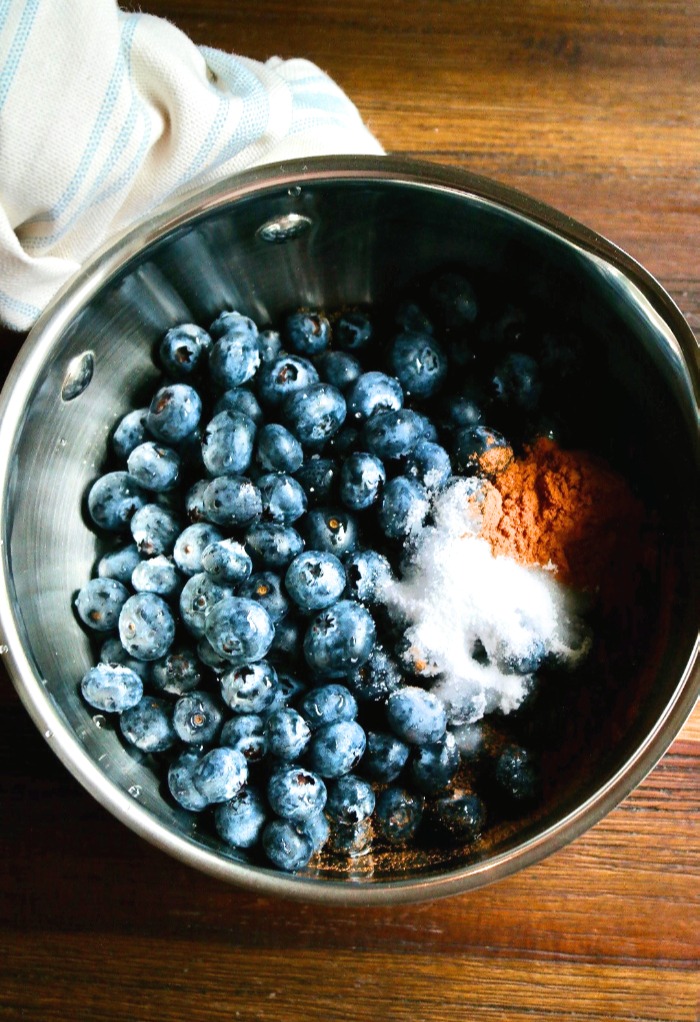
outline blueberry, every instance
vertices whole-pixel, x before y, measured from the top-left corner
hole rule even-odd
[[[317,774],[297,765],[281,767],[271,775],[267,789],[268,800],[273,811],[279,816],[296,823],[300,823],[322,811],[325,805],[327,794],[324,782]]]
[[[267,364],[273,362],[281,356],[283,352],[282,340],[278,331],[271,329],[267,329],[259,332],[259,344],[262,363]]]
[[[175,704],[173,712],[173,727],[180,740],[187,744],[196,745],[206,745],[214,741],[221,726],[222,720],[222,713],[217,704],[208,693],[201,691],[191,691],[181,696]]]
[[[430,502],[425,488],[413,479],[405,476],[397,476],[388,483],[381,498],[378,516],[379,525],[386,536],[394,540],[414,536],[423,525],[430,509]]]
[[[152,682],[158,691],[177,696],[181,696],[196,689],[201,683],[202,679],[199,659],[194,650],[182,646],[170,651],[165,657],[153,663],[151,673]]]
[[[185,495],[185,509],[187,520],[193,523],[199,522],[206,519],[207,515],[204,506],[203,497],[210,480],[206,478],[196,481]]]
[[[197,641],[197,654],[202,664],[208,667],[218,676],[219,676],[231,667],[229,661],[217,654],[204,636],[202,634]]]
[[[124,648],[120,640],[116,635],[105,640],[101,647],[99,659],[101,663],[124,666],[128,668],[138,675],[145,684],[151,677],[151,664],[147,662],[138,660],[130,656]]]
[[[308,838],[311,843],[314,853],[320,851],[326,844],[330,835],[330,826],[324,812],[320,812],[296,824],[296,828],[299,833]]]
[[[341,777],[328,787],[328,795],[325,810],[326,814],[338,824],[348,826],[359,824],[371,816],[375,807],[375,793],[370,783],[352,774],[347,774]]]
[[[265,853],[270,861],[279,869],[289,872],[294,872],[307,865],[314,852],[313,844],[310,838],[301,832],[286,820],[278,819],[270,822],[266,825],[262,833],[262,842]]]
[[[253,392],[243,387],[237,387],[225,391],[214,405],[214,415],[226,410],[247,416],[258,426],[262,424],[263,418],[263,412]]]
[[[346,675],[345,683],[359,700],[363,702],[385,702],[388,697],[400,687],[403,681],[402,674],[397,664],[381,645],[375,644],[366,662],[360,667]]]
[[[120,713],[138,703],[143,695],[143,682],[137,673],[125,666],[118,664],[100,663],[87,671],[81,682],[81,692],[87,703],[94,708],[106,712]]]
[[[255,601],[239,597],[226,597],[212,607],[206,618],[204,632],[208,640],[216,652],[230,661],[236,666],[253,663],[263,658],[270,647],[274,633],[274,626],[267,612],[261,604]]]
[[[446,725],[446,712],[443,703],[433,694],[415,686],[407,686],[389,696],[387,703],[387,719],[393,731],[401,740],[414,745],[423,745],[437,742],[445,735]]]
[[[249,578],[252,572],[252,561],[249,555],[241,544],[232,539],[217,539],[206,546],[202,553],[201,560],[202,568],[213,578],[218,581],[229,584],[239,584]]]
[[[196,788],[193,781],[193,773],[201,761],[203,755],[200,751],[192,750],[186,750],[169,766],[167,778],[170,793],[177,803],[187,810],[193,812],[201,812],[209,804],[207,800]]]
[[[347,595],[352,599],[367,603],[371,605],[379,601],[383,588],[393,577],[391,566],[386,557],[373,549],[352,552],[346,559],[345,564],[347,583]]]
[[[275,622],[275,635],[268,654],[270,658],[288,662],[297,658],[300,654],[301,646],[302,629],[299,621],[291,614],[285,614],[284,618]]]
[[[165,334],[160,344],[159,351],[160,362],[166,372],[173,377],[179,379],[184,379],[191,376],[202,364],[212,344],[212,338],[204,329],[194,324],[188,323],[170,328]]]
[[[353,516],[344,510],[329,508],[318,508],[308,512],[304,522],[305,536],[308,548],[334,554],[340,558],[354,550],[357,545],[358,536],[357,525]]]
[[[296,473],[296,478],[305,492],[309,505],[314,506],[327,504],[335,498],[340,472],[340,468],[337,462],[333,459],[314,454]]]
[[[154,437],[167,443],[181,441],[197,428],[201,416],[202,404],[198,394],[190,385],[177,383],[160,388],[151,401],[147,418],[147,428]]]
[[[369,853],[372,846],[373,837],[372,824],[368,818],[357,824],[335,824],[330,834],[329,847],[332,851],[351,859],[358,858]]]
[[[88,510],[94,524],[99,528],[111,531],[119,531],[128,527],[130,521],[134,514],[147,503],[148,498],[146,493],[126,471],[115,471],[104,475],[95,481],[88,494]]]
[[[229,800],[216,805],[214,812],[214,824],[219,837],[227,844],[235,848],[253,848],[261,838],[267,819],[267,814],[263,798],[255,789],[248,785]]]
[[[132,543],[109,552],[100,559],[97,565],[97,575],[102,578],[111,578],[123,583],[130,582],[134,568],[140,563],[141,558],[136,544]]]
[[[361,367],[359,361],[351,355],[342,351],[329,351],[321,355],[316,361],[316,365],[322,380],[343,391],[353,386],[361,374]]]
[[[147,441],[134,448],[128,456],[127,467],[130,474],[137,483],[147,489],[158,492],[166,491],[174,488],[177,484],[179,477],[181,464],[179,455],[172,449],[155,443],[151,441]]]
[[[374,819],[378,836],[382,838],[391,844],[406,844],[414,837],[422,820],[423,812],[422,800],[418,797],[401,788],[395,787],[388,787],[377,795]]]
[[[146,439],[146,422],[148,414],[148,408],[140,408],[129,412],[119,421],[112,435],[111,441],[114,452],[122,461],[126,461],[131,451]]]
[[[341,391],[329,384],[320,382],[298,390],[285,400],[283,408],[285,419],[291,431],[302,444],[320,444],[327,440],[341,428],[346,416],[346,403]]]
[[[329,321],[320,313],[311,311],[307,312],[300,311],[293,313],[287,317],[284,326],[284,336],[289,350],[299,355],[310,356],[319,354],[327,349],[331,338],[331,330]]]
[[[305,612],[317,611],[328,607],[338,600],[345,587],[346,577],[342,563],[334,555],[321,551],[306,551],[295,558],[288,568],[285,577],[285,585],[288,593],[300,609]]]
[[[406,300],[401,303],[397,308],[394,315],[394,321],[403,331],[424,334],[434,334],[434,328],[431,321],[420,307],[414,301]]]
[[[495,659],[502,671],[524,675],[533,674],[539,669],[543,662],[547,653],[546,645],[542,639],[533,634],[527,634],[527,621],[522,621],[523,633],[520,640],[522,644],[519,648],[512,647],[508,644],[497,645],[493,650],[489,650],[490,658]]]
[[[204,491],[202,501],[206,517],[211,521],[219,525],[231,527],[247,525],[260,515],[262,508],[262,502],[259,490],[248,478],[229,475],[223,475],[211,480]]]
[[[369,507],[378,499],[386,479],[386,471],[381,460],[374,455],[362,452],[356,452],[345,460],[341,472],[340,493],[343,503],[352,510],[361,510]]]
[[[269,473],[260,477],[257,482],[262,502],[262,520],[280,524],[291,524],[303,515],[307,506],[307,499],[303,487],[294,477],[284,473]]]
[[[275,699],[274,708],[276,709],[294,702],[304,696],[307,691],[307,685],[298,678],[286,673],[278,673],[278,687]]]
[[[365,423],[363,435],[367,450],[381,459],[396,459],[409,455],[423,436],[423,420],[417,413],[409,409],[403,409],[396,411],[375,413]]]
[[[407,477],[419,483],[429,492],[434,492],[442,488],[450,478],[452,473],[450,458],[448,452],[438,444],[423,439],[416,446],[406,460],[404,470]]]
[[[204,635],[206,619],[208,614],[214,606],[226,597],[231,596],[231,589],[218,583],[204,571],[192,576],[186,583],[180,595],[179,604],[180,615],[183,623],[189,632],[199,638]]]
[[[473,842],[477,840],[485,826],[486,816],[484,804],[478,796],[471,793],[455,792],[443,796],[435,800],[432,807],[432,814],[439,827],[452,837],[461,841]]]
[[[452,430],[480,425],[483,421],[486,402],[484,395],[475,387],[465,388],[463,393],[446,399],[440,410],[439,422],[445,430]]]
[[[117,627],[121,610],[130,595],[124,584],[114,579],[106,578],[97,578],[89,581],[78,593],[75,603],[76,610],[81,620],[90,628],[97,631],[112,631]]]
[[[365,347],[373,337],[373,326],[367,311],[354,311],[345,313],[339,317],[335,325],[335,341],[338,348],[347,351],[353,351]]]
[[[438,431],[433,420],[423,413],[416,413],[416,422],[420,430],[420,435],[418,441],[424,440],[437,444],[439,437]]]
[[[542,383],[538,363],[529,355],[517,352],[512,352],[504,356],[496,365],[491,383],[496,400],[509,409],[516,408],[522,411],[531,412],[538,406],[542,391]]]
[[[404,768],[409,756],[409,747],[394,735],[382,732],[371,731],[367,732],[367,742],[365,754],[362,761],[362,772],[369,778],[381,783],[389,783],[395,780]]]
[[[353,695],[345,686],[334,683],[313,688],[304,694],[298,704],[299,712],[309,724],[312,730],[340,721],[351,721],[356,719],[358,711],[357,703]]]
[[[366,737],[364,729],[355,721],[340,721],[320,727],[313,733],[308,752],[308,761],[311,768],[323,778],[337,778],[349,773],[358,765],[364,753],[366,745]]]
[[[257,335],[245,330],[240,330],[233,324],[215,343],[209,354],[209,367],[212,381],[221,388],[230,389],[246,383],[254,377],[261,362],[260,352]]]
[[[311,736],[311,731],[308,723],[296,710],[287,707],[278,710],[270,714],[265,724],[265,735],[268,751],[280,760],[291,762],[299,758],[305,751]]]
[[[398,379],[406,394],[414,398],[425,399],[434,396],[442,387],[446,379],[448,366],[447,357],[440,343],[429,334],[402,333],[395,338],[391,345],[389,353],[389,363],[393,372]]]
[[[229,747],[218,747],[204,754],[193,772],[192,777],[195,788],[210,804],[226,802],[234,797],[244,786],[248,777],[248,766],[242,753]]]
[[[507,468],[513,457],[512,447],[501,433],[488,427],[479,425],[460,429],[456,434],[454,446],[455,461],[458,471],[466,475],[477,474],[492,478]]]
[[[283,590],[281,577],[272,571],[264,571],[253,574],[239,589],[239,595],[259,603],[266,611],[275,626],[286,616],[289,608],[289,602]]]
[[[410,770],[413,786],[419,791],[425,794],[431,794],[446,788],[453,779],[460,765],[460,754],[454,735],[448,732],[437,742],[420,746],[415,752],[411,763]]]
[[[130,597],[124,604],[119,617],[119,633],[122,644],[129,654],[137,659],[150,661],[159,659],[166,655],[172,644],[175,632],[175,623],[171,611],[162,598],[151,593],[143,592]]]
[[[219,741],[220,745],[235,748],[243,754],[249,764],[262,761],[267,753],[267,740],[264,732],[265,724],[263,718],[257,714],[252,713],[233,717],[224,724]]]
[[[319,675],[332,678],[341,677],[364,663],[368,658],[376,638],[376,629],[373,619],[363,605],[351,600],[341,600],[312,619],[305,636],[303,646],[304,654],[310,667]]]
[[[302,446],[298,439],[285,427],[276,423],[270,423],[261,427],[257,437],[256,462],[265,473],[274,472],[294,473],[301,467],[304,457]]]
[[[189,576],[199,573],[203,570],[202,559],[204,551],[212,544],[223,540],[224,536],[215,526],[205,522],[199,522],[185,528],[176,539],[173,549],[173,558],[180,571]]]
[[[262,568],[279,570],[286,569],[291,562],[300,554],[304,546],[304,541],[297,531],[291,526],[269,522],[257,522],[250,526],[245,534],[245,544],[248,551],[258,566]]]
[[[227,706],[236,714],[262,714],[272,705],[275,697],[277,684],[277,675],[274,667],[266,661],[261,660],[254,663],[245,664],[231,668],[222,675],[220,679],[222,697]]]
[[[284,400],[297,391],[302,390],[318,382],[318,372],[311,362],[301,356],[293,355],[283,355],[273,361],[263,365],[258,373],[258,392],[262,401],[272,407],[280,406]]]
[[[397,379],[377,371],[370,371],[361,375],[350,393],[348,400],[348,416],[355,421],[364,422],[375,413],[394,411],[399,411],[403,406],[404,395],[401,385]]]
[[[150,592],[166,598],[178,594],[185,580],[177,570],[171,558],[161,555],[141,561],[134,569],[131,580],[133,589],[137,592]]]
[[[130,521],[130,527],[133,538],[140,553],[149,557],[165,554],[170,554],[173,550],[175,542],[182,529],[182,524],[177,516],[166,508],[154,503],[148,503],[135,512]]]
[[[144,696],[136,705],[125,710],[119,715],[119,728],[126,741],[146,753],[165,751],[178,741],[172,725],[172,710],[168,701],[150,696]]]
[[[246,336],[254,338],[258,336],[258,332],[257,327],[253,320],[236,310],[223,310],[216,318],[209,327],[209,333],[211,337],[217,340],[230,332],[234,332],[242,336]]]
[[[540,779],[538,767],[530,753],[525,749],[516,745],[508,745],[500,754],[495,762],[493,774],[495,783],[498,791],[509,803],[524,805],[530,804],[536,801],[540,792]]]
[[[213,476],[221,476],[228,475],[237,476],[246,471],[251,462],[256,431],[255,423],[251,418],[238,412],[224,410],[213,417],[205,428],[202,440],[202,457],[207,471]]]
[[[435,279],[431,285],[429,291],[432,308],[444,327],[457,330],[467,327],[475,321],[478,309],[475,295],[471,284],[462,275],[455,272],[445,272]]]

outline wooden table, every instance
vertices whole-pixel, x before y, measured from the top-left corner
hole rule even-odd
[[[176,863],[139,840],[94,803],[52,757],[3,676],[0,694],[2,717],[0,916],[0,1018],[50,1022],[138,1020],[405,1020],[409,1022],[583,1020],[697,1020],[700,1016],[700,708],[648,779],[620,807],[573,845],[520,875],[471,895],[416,907],[349,910],[276,902],[223,886]],[[304,55],[322,66],[347,90],[386,149],[466,167],[530,192],[597,229],[634,255],[666,286],[696,329],[700,325],[699,210],[700,10],[694,0],[591,0],[508,0],[483,4],[475,0],[348,0],[338,5],[319,0],[142,0],[142,10],[169,17],[197,41],[257,57]],[[18,339],[5,339],[7,352],[16,350]]]

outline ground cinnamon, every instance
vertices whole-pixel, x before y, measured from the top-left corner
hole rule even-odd
[[[516,459],[494,479],[483,508],[484,519],[481,535],[491,543],[494,553],[508,555],[523,563],[538,564],[553,569],[558,580],[579,589],[597,589],[604,575],[609,575],[623,560],[628,566],[642,531],[644,508],[632,493],[626,481],[602,460],[586,452],[565,450],[549,438],[538,438],[523,457]]]

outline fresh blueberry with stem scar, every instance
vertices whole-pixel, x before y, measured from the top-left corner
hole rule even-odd
[[[297,391],[302,390],[318,382],[318,372],[312,363],[307,359],[298,355],[288,354],[279,357],[272,362],[263,365],[257,375],[258,394],[262,402],[270,407],[280,406],[284,400]]]
[[[228,707],[236,714],[262,714],[270,708],[274,701],[278,682],[275,668],[265,660],[230,668],[220,678],[222,698]]]
[[[340,558],[354,550],[357,545],[358,537],[357,525],[353,516],[347,511],[343,509],[327,508],[317,508],[308,513],[304,522],[304,533],[308,548],[331,553]]]
[[[202,405],[199,395],[192,387],[186,384],[175,383],[161,388],[156,393],[150,404],[147,420],[147,427],[150,433],[159,440],[166,442],[175,442],[183,440],[197,428],[201,417]]]
[[[116,629],[122,608],[129,597],[129,592],[121,582],[110,578],[97,578],[89,581],[79,592],[76,598],[75,607],[79,617],[88,627],[96,631],[106,632]]]
[[[275,626],[287,615],[289,608],[289,601],[283,590],[282,580],[279,574],[271,571],[256,572],[244,583],[239,587],[238,595],[259,603],[266,611]]]
[[[185,379],[193,375],[206,360],[206,356],[212,345],[212,339],[208,332],[196,325],[189,323],[173,327],[165,333],[159,347],[159,356],[161,364],[166,372],[173,377],[179,379]]]
[[[355,311],[342,314],[335,323],[335,342],[340,349],[347,351],[355,351],[363,348],[371,341],[373,334],[373,328],[371,319],[368,313],[363,311]]]
[[[236,666],[252,663],[263,658],[271,645],[274,634],[274,626],[267,612],[261,604],[255,601],[239,597],[226,597],[213,606],[205,618],[204,634],[216,652]]]
[[[322,551],[311,550],[300,554],[294,559],[288,568],[285,577],[285,587],[290,597],[303,612],[313,612],[330,606],[339,599],[345,587],[346,579],[345,570],[339,559],[332,554]]]
[[[180,595],[179,604],[180,618],[187,629],[193,636],[200,637],[204,635],[205,625],[208,614],[215,605],[225,598],[232,596],[232,590],[228,587],[220,584],[204,571],[192,576],[186,583]]]
[[[322,611],[312,619],[305,636],[303,648],[307,664],[321,677],[337,678],[360,666],[367,660],[376,639],[376,627],[370,614],[363,605],[351,600],[342,600]]]
[[[297,765],[283,767],[273,773],[269,780],[267,789],[268,801],[274,813],[295,823],[300,823],[322,811],[325,805],[327,794],[324,782],[317,774]]]
[[[202,676],[200,660],[195,651],[191,647],[178,646],[161,659],[153,662],[151,670],[151,679],[155,687],[161,692],[179,697],[197,688],[202,683]]]
[[[404,394],[400,383],[395,377],[391,377],[384,373],[376,371],[369,371],[360,376],[349,394],[348,403],[348,416],[352,421],[363,422],[368,419],[375,413],[400,410],[403,406]]]
[[[228,746],[242,752],[249,764],[261,762],[266,756],[268,749],[265,734],[265,722],[262,716],[251,713],[233,717],[224,724],[219,740],[220,746]]]
[[[329,321],[320,313],[311,311],[307,312],[302,311],[293,313],[287,317],[284,327],[284,335],[288,349],[298,355],[307,356],[317,355],[327,350],[331,337],[331,330]]]
[[[181,741],[187,744],[196,745],[206,745],[213,742],[220,728],[223,719],[221,710],[214,700],[208,693],[201,691],[192,691],[180,697],[175,704],[173,712],[173,727]]]
[[[223,533],[215,526],[205,522],[200,522],[186,527],[179,535],[175,542],[173,549],[173,558],[178,568],[183,574],[190,576],[199,573],[203,570],[202,559],[204,551],[211,545],[224,539]]]

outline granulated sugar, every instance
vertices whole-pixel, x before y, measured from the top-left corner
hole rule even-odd
[[[388,582],[381,596],[391,615],[402,624],[409,654],[423,676],[436,678],[431,690],[445,701],[452,723],[474,722],[495,709],[508,713],[518,708],[533,685],[533,675],[545,655],[553,655],[562,666],[573,667],[587,654],[590,642],[575,593],[558,583],[545,568],[524,565],[507,556],[494,556],[488,541],[479,538],[480,519],[474,479],[457,479],[437,498],[433,510],[433,524],[414,532],[402,579]]]

